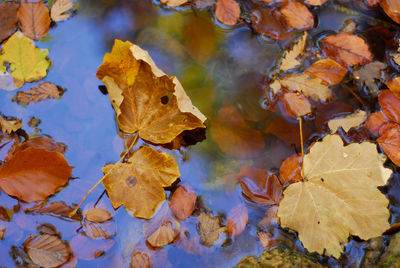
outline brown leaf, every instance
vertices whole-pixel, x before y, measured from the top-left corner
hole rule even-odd
[[[191,216],[192,212],[193,212],[196,200],[196,194],[194,190],[188,185],[183,185],[185,186],[179,186],[173,194],[170,200],[170,201],[169,205],[174,214],[177,219],[182,221]]]
[[[41,1],[37,2],[25,2],[21,4],[18,10],[19,25],[23,33],[31,39],[38,40],[46,36],[50,28],[50,22],[51,22],[49,14],[49,10],[47,6]]]
[[[323,59],[319,60],[311,65],[310,67],[306,69],[305,73],[309,75],[310,77],[315,78],[319,78],[325,82],[329,85],[335,85],[341,82],[343,78],[346,74],[348,70],[342,66],[332,59],[326,58],[327,59]]]
[[[93,208],[86,212],[85,216],[86,220],[97,223],[102,223],[111,219],[112,217],[108,211],[104,209],[100,208]]]
[[[283,186],[287,186],[289,184],[297,182],[304,181],[304,180],[301,175],[302,163],[302,159],[301,155],[298,154],[294,154],[287,158],[283,161],[279,170],[279,174],[280,180]]]
[[[305,30],[313,28],[314,24],[314,20],[313,16],[306,6],[298,2],[292,1],[288,1],[280,9],[284,23],[286,24],[288,28],[293,28],[297,30]]]
[[[51,203],[46,206],[43,204],[38,205],[25,210],[25,212],[35,212],[35,213],[52,215],[56,216],[69,217],[69,215],[74,209],[74,207],[72,207],[68,206],[65,202],[61,201],[56,201]],[[80,222],[81,218],[80,214],[77,213],[71,218]]]
[[[378,98],[381,108],[385,115],[391,120],[397,123],[400,123],[400,99],[395,96],[390,90],[382,90],[379,95]]]
[[[382,8],[385,12],[391,19],[397,23],[400,23],[400,5],[399,1],[395,0],[381,0],[379,3]]]
[[[161,3],[166,4],[168,6],[170,6],[175,7],[180,6],[187,3],[190,0],[161,0]]]
[[[2,206],[0,206],[0,220],[4,221],[8,221],[8,223],[11,219],[11,218],[6,209]]]
[[[215,11],[215,14],[218,20],[225,24],[230,26],[235,25],[240,15],[240,7],[238,3],[234,0],[218,0]]]
[[[291,32],[287,29],[282,21],[282,16],[280,12],[276,10],[268,8],[260,8],[252,11],[251,16],[252,27],[256,32],[266,36],[275,40],[283,40],[287,39],[291,37]]]
[[[131,256],[131,259],[130,268],[150,268],[151,266],[150,258],[146,253],[138,251],[134,251]]]
[[[198,232],[200,236],[200,240],[201,244],[206,245],[204,246],[210,247],[214,244],[213,243],[219,239],[219,234],[225,230],[225,228],[224,227],[220,227],[220,225],[218,217],[213,217],[210,215],[205,213],[201,213],[198,217],[199,222],[198,227]]]
[[[18,21],[17,12],[19,6],[17,3],[11,2],[2,2],[4,3],[0,3],[0,43],[6,39],[16,30]]]
[[[167,223],[162,225],[154,232],[148,237],[147,236],[146,241],[153,247],[162,247],[167,245],[173,242],[173,241],[179,233],[180,232],[175,229],[173,229],[172,224],[171,222],[167,222]]]
[[[398,166],[400,166],[400,149],[399,151],[400,145],[400,125],[396,124],[391,124],[391,127],[380,136],[377,140],[378,144],[379,143],[383,150],[388,156],[392,161],[394,163]]]
[[[0,188],[8,194],[17,198],[25,202],[43,201],[49,196],[55,193],[68,182],[73,167],[69,166],[64,156],[57,152],[51,152],[41,148],[31,147],[15,153],[12,158],[3,165],[0,169]]]
[[[225,106],[218,111],[217,117],[213,120],[211,120],[211,137],[218,145],[222,151],[229,155],[241,158],[250,158],[260,154],[264,146],[264,140],[261,133],[257,130],[253,129],[248,125],[239,112],[234,106]]]
[[[102,225],[98,224],[89,223],[85,223],[84,227],[85,233],[88,237],[95,239],[106,239],[110,238],[111,235],[110,234]]]
[[[281,96],[281,100],[284,106],[286,114],[289,116],[298,117],[312,113],[311,109],[311,105],[308,99],[303,95],[305,94],[294,92],[286,92]]]
[[[72,14],[67,12],[72,9],[74,5],[74,4],[72,1],[68,0],[57,0],[53,5],[51,9],[51,18],[52,20],[57,22],[66,20],[67,19],[71,16],[71,15]]]
[[[0,240],[3,240],[4,239],[4,235],[6,231],[6,228],[1,228],[0,231]]]
[[[41,101],[52,98],[53,99],[60,99],[64,92],[63,90],[59,90],[58,87],[53,84],[49,82],[45,82],[43,83],[42,83],[36,87],[31,88],[29,91],[25,92],[19,91],[15,97],[12,100],[17,102],[18,104],[27,105],[31,102],[35,102]]]
[[[373,135],[377,137],[381,135],[380,130],[384,124],[391,122],[390,121],[382,111],[379,111],[371,114],[370,115],[367,121],[365,122],[364,127],[365,128],[370,131]]]
[[[248,213],[247,209],[244,205],[240,204],[230,210],[227,216],[227,229],[230,236],[237,236],[243,232],[248,222]]]
[[[400,98],[400,76],[398,77],[397,77],[392,80],[385,83],[386,85],[389,89],[396,97]]]
[[[320,41],[321,48],[328,57],[331,57],[336,60],[339,64],[343,66],[350,67],[358,64],[363,65],[368,63],[372,61],[373,59],[372,55],[368,46],[364,40],[356,35],[352,35],[348,33],[339,33],[339,34],[327,36]]]
[[[240,184],[242,189],[242,193],[251,201],[264,205],[271,205],[278,204],[282,196],[282,186],[279,181],[277,177],[273,174],[263,169],[260,169],[248,166],[242,166],[241,170],[246,175],[240,178]]]
[[[76,258],[84,260],[92,260],[100,256],[105,252],[111,248],[112,248],[115,242],[110,239],[95,240],[87,237],[81,234],[79,234],[71,239],[70,244]]]
[[[329,0],[305,0],[305,3],[310,4],[308,5],[319,6],[323,4]]]
[[[34,263],[43,267],[56,267],[61,265],[67,262],[70,258],[71,254],[70,250],[67,245],[56,236],[52,235],[38,235],[40,236],[29,237],[24,243],[24,247],[29,257]]]
[[[0,128],[3,133],[6,133],[11,134],[11,133],[16,131],[22,127],[22,120],[21,120],[14,118],[6,118],[0,115]]]

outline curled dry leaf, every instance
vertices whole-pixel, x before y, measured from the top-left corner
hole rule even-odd
[[[182,221],[191,216],[192,212],[193,212],[196,201],[197,196],[194,190],[188,185],[183,185],[185,186],[179,186],[173,194],[170,200],[170,201],[169,205],[174,214],[177,219]]]
[[[400,144],[400,125],[396,124],[389,124],[390,126],[377,140],[377,141],[384,151],[392,161],[394,163],[398,166],[400,166],[400,150],[399,152]]]
[[[100,208],[93,208],[86,212],[85,216],[86,220],[97,223],[102,223],[111,219],[112,217],[108,211],[104,209]]]
[[[313,28],[314,24],[314,19],[312,14],[305,5],[299,2],[293,1],[290,0],[283,4],[280,10],[282,15],[283,20],[287,27],[288,28],[293,28],[297,30],[307,30]]]
[[[198,128],[205,128],[203,122],[206,118],[197,108],[193,106],[178,80],[174,77],[169,77],[162,72],[154,63],[147,52],[127,41],[125,43],[119,40],[115,40],[112,52],[104,56],[103,64],[98,68],[97,77],[103,81],[107,87],[112,104],[117,116],[119,128],[124,132],[132,134],[136,133],[142,138],[150,142],[157,144],[169,143],[185,130],[192,130]]]
[[[370,131],[373,135],[377,137],[381,135],[380,130],[383,126],[384,125],[390,122],[390,121],[382,111],[379,111],[371,114],[370,115],[367,121],[365,122],[364,127],[365,128]]]
[[[328,85],[335,85],[340,83],[346,74],[348,70],[342,66],[332,59],[326,58],[327,59],[323,59],[319,60],[311,65],[310,67],[306,69],[305,73],[309,75],[310,77],[314,78],[318,78],[325,82]]]
[[[338,258],[343,249],[343,244],[347,242],[350,234],[356,235],[365,240],[379,236],[389,227],[388,221],[390,214],[387,208],[389,202],[377,187],[386,184],[392,172],[390,169],[384,168],[383,164],[385,160],[377,151],[376,145],[369,142],[355,143],[344,146],[339,135],[326,135],[321,142],[316,142],[305,157],[303,164],[305,182],[291,184],[286,188],[278,210],[278,215],[282,227],[288,227],[298,232],[300,240],[306,249],[312,252],[324,253]]]
[[[268,8],[260,8],[252,11],[251,16],[252,27],[256,32],[266,36],[275,40],[283,40],[287,39],[291,37],[291,33],[285,26],[282,21],[282,16],[280,12],[276,10]]]
[[[146,253],[138,251],[134,251],[131,256],[131,259],[130,268],[150,268],[151,266],[150,258]]]
[[[159,227],[159,228],[148,237],[147,236],[146,241],[153,247],[162,247],[167,245],[173,242],[173,241],[179,233],[180,232],[175,229],[173,229],[172,224],[171,222],[167,222]]]
[[[27,105],[31,102],[35,102],[41,101],[52,98],[53,99],[58,99],[64,94],[63,90],[59,90],[59,88],[53,84],[49,82],[46,82],[42,83],[36,87],[31,88],[29,91],[25,92],[19,91],[16,96],[16,97],[11,100],[16,100],[16,102],[23,105]]]
[[[237,109],[233,106],[225,106],[219,110],[216,118],[211,121],[211,137],[218,145],[223,152],[230,155],[241,158],[251,158],[261,153],[261,151],[264,147],[264,140],[260,131],[251,128],[243,118]]]
[[[400,24],[400,5],[399,1],[395,0],[381,0],[379,3],[382,8],[389,17],[395,22]]]
[[[311,113],[312,112],[311,107],[311,105],[308,99],[302,93],[294,92],[286,92],[281,96],[281,100],[284,106],[285,111],[288,116],[300,117]]]
[[[11,134],[11,133],[16,131],[22,127],[22,120],[16,119],[7,119],[3,117],[0,114],[0,126],[1,132]]]
[[[329,0],[305,0],[305,3],[310,4],[308,5],[319,6],[323,4]]]
[[[29,237],[24,243],[24,247],[30,259],[37,265],[44,267],[56,267],[61,265],[65,263],[70,259],[71,253],[69,247],[62,241],[56,236],[52,235],[38,235],[40,236]]]
[[[48,32],[50,28],[50,24],[51,22],[48,7],[41,1],[36,2],[23,2],[20,6],[18,10],[18,16],[20,24],[21,31],[27,36],[32,39],[38,40],[45,36]]]
[[[278,204],[282,196],[282,186],[279,181],[277,177],[273,174],[263,169],[260,169],[248,166],[243,166],[239,172],[244,175],[239,179],[242,192],[250,201],[258,203],[264,205],[271,205]]]
[[[215,11],[215,14],[218,20],[225,24],[230,26],[235,25],[240,15],[240,7],[238,3],[234,0],[218,0]]]
[[[358,64],[360,65],[364,65],[372,61],[373,59],[372,55],[368,46],[364,40],[358,36],[347,33],[338,33],[340,34],[332,35],[328,36],[319,41],[322,49],[327,56],[332,58],[336,60],[339,64],[343,66],[350,67]]]
[[[170,6],[175,7],[180,6],[187,3],[190,0],[161,0],[161,3],[166,4],[168,6]]]
[[[128,160],[129,163],[115,164],[111,164],[103,167],[103,172],[108,175],[102,180],[114,209],[124,205],[127,210],[133,212],[134,216],[148,219],[152,217],[158,205],[164,201],[166,197],[163,187],[169,187],[180,175],[177,165],[172,157],[165,153],[160,153],[155,149],[148,147],[141,147],[139,150],[135,151]]]
[[[400,99],[400,76],[398,77],[397,77],[392,80],[385,83],[386,85],[393,94]]]
[[[287,185],[292,183],[304,181],[301,174],[302,166],[302,156],[298,154],[293,154],[287,158],[283,161],[279,170],[279,174],[280,180],[283,186],[288,186]]]
[[[281,61],[280,68],[280,70],[285,71],[293,68],[300,64],[300,62],[296,58],[300,56],[304,51],[305,46],[307,38],[307,32],[304,32],[301,38],[295,43],[291,49],[286,51]]]
[[[356,128],[360,126],[367,118],[367,114],[364,110],[359,110],[355,112],[355,113],[341,117],[336,118],[329,120],[328,125],[330,129],[331,133],[335,133],[341,126],[345,132],[347,132],[352,128]]]
[[[16,30],[18,21],[17,12],[19,6],[17,3],[11,2],[2,2],[4,3],[0,3],[0,43],[4,40],[6,39]]]
[[[43,201],[49,196],[55,193],[68,182],[73,167],[69,166],[65,158],[61,153],[48,151],[41,148],[30,147],[24,150],[16,152],[0,169],[0,188],[9,195],[13,196],[25,202]]]
[[[397,123],[400,123],[400,99],[395,96],[390,90],[382,90],[379,95],[378,98],[381,108],[386,117],[393,121]]]
[[[227,218],[227,229],[230,236],[237,236],[243,232],[248,222],[248,213],[247,209],[244,205],[240,204],[229,211]]]
[[[205,213],[201,213],[198,217],[199,222],[198,227],[198,232],[200,236],[200,241],[204,246],[211,247],[215,241],[219,240],[219,235],[220,233],[225,231],[225,227],[221,227],[220,224],[218,217],[213,217],[210,215]]]
[[[67,19],[71,16],[71,13],[67,13],[74,7],[74,3],[72,1],[68,0],[57,0],[53,5],[51,9],[51,18],[52,20],[57,22],[66,20]]]

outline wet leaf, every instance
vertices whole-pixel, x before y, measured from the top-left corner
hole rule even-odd
[[[108,90],[112,104],[117,115],[119,128],[124,132],[132,134],[137,132],[141,138],[156,144],[169,143],[181,133],[186,130],[192,130],[198,128],[204,128],[203,122],[206,118],[192,104],[178,80],[174,77],[168,77],[161,70],[157,68],[147,52],[129,42],[124,42],[116,40],[111,54],[106,54],[104,58],[103,63],[99,68],[96,76],[104,82]]]
[[[341,117],[336,118],[329,120],[328,125],[331,131],[331,133],[335,133],[341,126],[345,132],[347,132],[352,128],[356,128],[360,126],[367,118],[367,114],[364,110],[359,110],[355,112],[355,113]]]
[[[329,0],[305,0],[305,3],[310,4],[308,5],[318,6],[323,4]]]
[[[320,142],[316,142],[305,157],[303,165],[305,182],[291,184],[284,190],[284,197],[280,203],[278,214],[282,227],[287,227],[297,231],[304,246],[310,252],[325,253],[338,258],[343,249],[343,244],[347,242],[350,233],[366,240],[373,237],[380,236],[389,226],[388,220],[390,215],[387,207],[389,202],[377,187],[385,184],[393,171],[383,167],[384,159],[377,151],[376,145],[370,142],[356,143],[344,146],[339,135],[328,135]]]
[[[33,147],[47,149],[45,150],[51,151],[58,152],[63,154],[66,150],[66,145],[62,143],[54,141],[54,139],[47,137],[37,137],[30,139],[22,143],[16,148],[15,152],[24,150],[25,149],[29,147]]]
[[[107,230],[103,229],[103,226],[99,224],[87,223],[86,222],[84,226],[85,232],[84,234],[91,238],[96,239],[106,239],[110,238],[111,235],[110,234]]]
[[[279,181],[277,177],[273,174],[263,169],[260,169],[248,166],[242,166],[240,173],[243,174],[240,179],[240,185],[243,193],[250,201],[258,203],[264,205],[271,205],[278,204],[282,196],[282,186]]]
[[[0,127],[2,132],[5,133],[11,134],[11,133],[16,131],[22,127],[22,120],[16,119],[9,119],[5,118],[0,115]]]
[[[175,7],[180,6],[187,3],[190,0],[161,0],[161,3],[166,4],[168,6],[170,6]]]
[[[243,232],[248,222],[248,213],[247,209],[244,205],[240,204],[230,210],[227,216],[227,229],[230,236],[237,236]]]
[[[377,137],[381,135],[380,130],[384,124],[391,122],[390,121],[382,111],[379,111],[371,114],[370,115],[367,121],[365,122],[364,127],[365,128],[370,131],[373,135]]]
[[[398,166],[400,166],[400,149],[399,151],[400,145],[400,125],[396,124],[391,124],[390,128],[389,128],[385,131],[383,133],[377,140],[377,141],[384,151],[392,161],[394,163]]]
[[[211,120],[211,137],[218,145],[221,150],[227,154],[241,158],[250,158],[260,154],[265,145],[262,135],[258,130],[252,129],[249,125],[243,118],[237,109],[233,106],[226,106],[218,110],[217,117]]]
[[[33,41],[18,31],[11,36],[3,45],[2,50],[2,55],[0,55],[0,71],[5,72],[4,63],[6,62],[10,63],[11,76],[20,81],[25,82],[32,82],[37,81],[43,78],[47,75],[47,70],[50,65],[50,61],[46,58],[49,52],[48,49],[40,49],[35,47]]]
[[[361,84],[362,85],[364,84],[367,88],[369,92],[373,96],[377,96],[379,93],[379,88],[376,82],[382,79],[382,70],[386,68],[386,64],[378,61],[374,62],[370,63],[363,66],[360,69],[353,71],[353,75]]]
[[[51,22],[48,7],[41,1],[36,2],[23,2],[20,6],[18,10],[18,16],[20,24],[21,31],[28,37],[35,40],[38,40],[46,36],[50,28],[50,24]]]
[[[304,32],[301,38],[295,43],[291,49],[286,51],[281,62],[280,66],[280,70],[285,71],[293,68],[299,65],[300,65],[300,61],[295,58],[299,57],[302,53],[303,54],[307,38],[307,32]]]
[[[314,20],[313,16],[306,6],[298,2],[292,1],[290,0],[283,4],[280,10],[283,18],[284,22],[288,28],[293,28],[297,30],[307,30],[313,28],[314,24]]]
[[[56,236],[52,235],[41,235],[37,236],[31,237],[24,242],[24,247],[29,257],[34,263],[43,267],[56,267],[61,265],[67,262],[70,258],[71,254],[70,250],[67,245]]]
[[[145,240],[152,246],[157,248],[158,247],[162,247],[167,245],[173,242],[173,241],[179,233],[177,230],[173,229],[172,224],[171,222],[167,222],[167,223],[162,225]]]
[[[297,154],[293,154],[287,158],[283,161],[279,170],[279,174],[280,180],[283,186],[287,186],[289,184],[297,182],[304,181],[301,174],[302,164],[302,159],[301,155]]]
[[[311,107],[311,105],[308,99],[302,93],[294,92],[285,92],[281,97],[282,102],[284,106],[286,114],[289,116],[298,117],[306,115],[311,113],[312,112]]]
[[[196,201],[197,196],[194,190],[188,185],[183,185],[185,186],[179,186],[173,194],[170,200],[170,201],[169,205],[174,214],[177,219],[182,221],[191,216],[192,212],[193,212]]]
[[[45,204],[40,204],[39,206],[35,206],[26,210],[25,212],[31,212],[56,216],[60,216],[64,217],[69,218],[69,214],[74,210],[74,207],[69,206],[64,202],[60,201],[56,201],[51,203],[46,206],[43,205]],[[81,219],[81,215],[77,213],[71,218],[78,221],[82,220]]]
[[[86,220],[97,223],[102,223],[111,219],[112,217],[108,211],[104,209],[100,208],[93,208],[86,212],[85,216]]]
[[[400,23],[400,4],[398,1],[394,0],[381,0],[379,3],[382,8],[385,12],[391,19],[397,23]]]
[[[19,91],[16,96],[13,100],[14,101],[15,99],[18,104],[27,105],[31,102],[35,102],[41,101],[52,98],[53,99],[58,99],[62,96],[64,92],[63,91],[58,89],[58,87],[53,84],[49,82],[45,82],[40,84],[36,87],[31,88],[29,91],[25,92]]]
[[[223,23],[227,25],[231,26],[236,24],[238,19],[239,19],[240,13],[240,7],[238,3],[234,0],[218,0],[215,11],[215,14],[218,20]]]
[[[319,41],[322,49],[327,56],[332,58],[337,61],[340,65],[344,66],[349,67],[356,65],[365,65],[373,60],[369,47],[363,39],[355,35],[347,33],[338,33],[340,34],[332,35],[328,36]]]
[[[115,164],[111,164],[103,167],[104,173],[109,175],[102,181],[114,208],[118,208],[122,205],[135,216],[148,219],[152,217],[158,205],[164,201],[166,197],[163,187],[169,187],[180,175],[177,165],[172,157],[165,153],[160,153],[155,149],[148,147],[140,147],[128,160],[129,163]]]
[[[340,83],[346,74],[348,70],[342,66],[332,59],[326,58],[327,59],[323,59],[319,60],[311,65],[310,67],[306,69],[305,73],[309,75],[310,77],[314,78],[318,78],[325,82],[326,82],[327,85],[335,85]]]
[[[389,89],[396,97],[400,99],[400,77],[395,77],[394,79],[385,83],[386,85]]]
[[[131,259],[130,268],[150,268],[151,266],[150,258],[146,253],[138,251],[134,251],[131,256]]]
[[[252,27],[256,32],[266,36],[275,40],[283,40],[287,39],[291,37],[291,32],[287,29],[282,21],[282,16],[280,12],[276,10],[268,8],[261,8],[252,11],[251,16]]]
[[[275,136],[286,143],[287,145],[291,146],[295,145],[300,146],[299,124],[294,124],[290,123],[283,118],[276,118],[271,121],[266,123],[265,129],[265,133],[274,135]],[[303,138],[305,142],[312,133],[311,129],[307,125],[303,125]]]
[[[204,246],[210,247],[214,244],[213,243],[219,239],[219,235],[220,233],[225,231],[225,227],[221,227],[219,221],[218,217],[213,217],[210,215],[205,213],[201,213],[198,217],[199,222],[198,227],[198,232],[200,236],[200,240],[201,244],[206,245]]]
[[[2,2],[4,3],[0,3],[0,43],[4,40],[6,39],[16,30],[18,21],[17,12],[19,6],[17,3],[9,2]]]
[[[68,0],[57,0],[53,5],[51,9],[51,19],[54,21],[58,22],[63,21],[69,18],[72,14],[67,11],[69,11],[74,7],[74,3],[72,1]]]
[[[380,106],[386,117],[395,122],[400,123],[400,99],[395,96],[390,90],[381,90],[378,98]]]
[[[16,152],[0,169],[0,188],[9,195],[13,196],[25,202],[43,201],[49,196],[57,192],[63,186],[67,183],[71,173],[72,167],[69,166],[65,158],[61,153],[48,151],[41,148],[30,147],[24,150]]]

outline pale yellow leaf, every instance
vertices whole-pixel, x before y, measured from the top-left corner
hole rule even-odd
[[[293,46],[291,50],[286,51],[281,62],[280,69],[280,70],[285,71],[293,68],[300,64],[300,63],[296,58],[300,56],[303,52],[305,47],[305,45],[307,38],[307,32],[304,32],[302,36]]]
[[[175,6],[180,6],[188,2],[190,0],[161,0],[161,3],[166,4],[168,6],[177,7]]]
[[[331,131],[331,133],[335,133],[338,129],[340,127],[342,127],[345,132],[348,132],[351,128],[355,128],[361,125],[367,118],[367,114],[364,110],[360,110],[344,117],[340,117],[332,119],[328,122],[328,125]]]
[[[68,0],[57,0],[54,4],[51,9],[51,18],[52,20],[57,22],[66,20],[67,19],[71,16],[71,13],[65,13],[67,12],[71,9],[73,8],[74,4],[72,1]]]

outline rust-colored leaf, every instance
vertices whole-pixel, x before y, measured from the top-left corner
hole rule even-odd
[[[51,203],[46,206],[43,205],[45,204],[40,204],[32,207],[25,210],[25,212],[32,212],[42,214],[46,214],[55,216],[68,217],[70,213],[74,210],[74,207],[72,207],[68,206],[65,202],[61,201],[56,201]],[[78,221],[82,220],[81,219],[81,215],[77,213],[71,218]]]
[[[244,205],[240,204],[230,210],[227,216],[227,229],[230,236],[237,236],[243,232],[248,222],[248,213],[247,209]]]
[[[400,125],[396,124],[392,124],[392,126],[383,133],[377,140],[377,141],[393,163],[394,163],[398,166],[400,166],[400,149],[399,151],[400,145]]]
[[[29,147],[33,147],[47,149],[45,150],[51,151],[58,152],[63,154],[66,150],[66,146],[62,143],[54,141],[54,139],[47,137],[39,137],[31,139],[30,139],[22,143],[16,148],[15,152],[24,150],[25,149]]]
[[[381,108],[385,115],[391,120],[397,123],[400,123],[400,99],[395,96],[390,90],[382,90],[379,95],[378,98]]]
[[[25,92],[21,91],[17,92],[17,95],[12,100],[17,102],[18,104],[27,105],[31,102],[35,102],[42,101],[48,99],[60,99],[64,92],[63,90],[59,90],[58,87],[53,84],[49,82],[45,82],[43,83],[42,83],[36,87],[31,88],[29,91]]]
[[[241,174],[247,174],[240,178],[240,184],[242,189],[242,193],[251,201],[264,205],[271,205],[278,204],[282,196],[282,186],[279,181],[277,177],[273,174],[263,169],[260,169],[248,166],[242,166],[241,169]]]
[[[62,241],[56,236],[52,235],[38,235],[40,236],[29,237],[24,243],[24,247],[30,259],[36,264],[43,267],[56,267],[61,265],[65,263],[70,259],[71,253],[69,247]]]
[[[310,67],[306,69],[305,73],[307,73],[310,77],[315,78],[319,78],[325,82],[329,85],[335,85],[341,82],[343,78],[346,74],[348,70],[342,66],[332,59],[326,58],[327,59],[323,59],[319,60],[311,65]]]
[[[17,3],[11,2],[2,2],[4,3],[0,3],[0,43],[4,40],[6,39],[16,30],[18,21],[17,12],[19,6]]]
[[[6,209],[2,206],[0,206],[0,220],[4,221],[8,221],[8,223],[11,219],[11,218]]]
[[[230,26],[235,25],[240,15],[240,7],[238,3],[234,0],[218,0],[218,2],[216,6],[215,13],[218,20],[225,24]]]
[[[339,64],[343,66],[350,67],[358,64],[361,65],[367,64],[373,60],[369,47],[363,39],[355,35],[347,33],[339,33],[339,34],[327,36],[320,41],[321,48],[327,56],[332,58],[336,60]]]
[[[217,117],[213,120],[211,120],[211,137],[218,145],[222,151],[230,155],[241,158],[250,158],[259,154],[264,147],[264,140],[261,133],[257,130],[253,129],[248,125],[239,112],[234,106],[225,106],[218,111]]]
[[[285,92],[281,97],[282,102],[284,105],[285,110],[287,115],[289,116],[298,117],[312,113],[311,109],[311,105],[307,97],[304,96],[304,94],[296,92]]]
[[[1,228],[0,231],[0,240],[3,240],[4,239],[4,235],[6,231],[6,228]]]
[[[400,2],[397,0],[381,0],[379,3],[382,8],[389,17],[395,22],[400,24]]]
[[[184,220],[189,217],[190,217],[194,209],[195,204],[197,195],[196,194],[194,190],[188,185],[186,185],[178,187],[171,197],[169,205],[175,216],[178,220]]]
[[[150,258],[146,253],[138,251],[134,251],[131,256],[131,259],[130,268],[150,268],[151,266]]]
[[[110,220],[112,217],[108,211],[104,209],[100,208],[93,208],[86,212],[85,216],[86,220],[97,223],[101,223]]]
[[[392,80],[385,83],[386,85],[389,89],[396,97],[400,98],[400,76],[398,77],[397,77]]]
[[[367,121],[365,122],[364,127],[365,128],[370,131],[373,135],[377,137],[381,135],[380,130],[382,127],[384,125],[390,122],[390,121],[382,111],[379,111],[371,114],[370,115]]]
[[[67,183],[73,167],[69,166],[65,158],[61,153],[55,152],[51,152],[41,148],[30,147],[14,154],[12,158],[3,165],[0,169],[0,188],[8,194],[26,202],[42,201],[59,190]]]
[[[294,154],[284,160],[279,170],[279,174],[280,180],[283,186],[287,186],[288,184],[297,182],[304,181],[304,180],[301,175],[302,163],[302,159],[301,155],[297,154]]]
[[[27,36],[32,39],[38,40],[44,37],[48,32],[50,28],[50,21],[51,23],[48,7],[41,1],[37,2],[25,2],[21,4],[18,10],[18,16],[20,24],[21,31]]]
[[[255,31],[259,33],[275,40],[283,40],[287,39],[291,37],[291,32],[287,29],[282,21],[282,16],[280,12],[276,10],[268,8],[261,8],[254,10],[251,14],[251,18],[252,26]]]
[[[220,224],[218,217],[213,217],[210,215],[205,213],[201,213],[198,217],[199,222],[198,227],[198,232],[200,236],[200,240],[201,244],[206,245],[204,246],[210,247],[214,244],[213,243],[219,239],[219,234],[224,231],[225,231],[225,227],[221,227]]]
[[[305,5],[298,2],[292,1],[288,1],[282,6],[280,10],[284,21],[288,28],[293,28],[297,30],[305,30],[313,28],[314,24],[314,19],[312,14]]]
[[[162,247],[167,245],[173,242],[173,241],[179,233],[176,229],[173,229],[172,224],[171,222],[167,222],[167,223],[162,225],[145,240],[152,246],[155,247]]]

